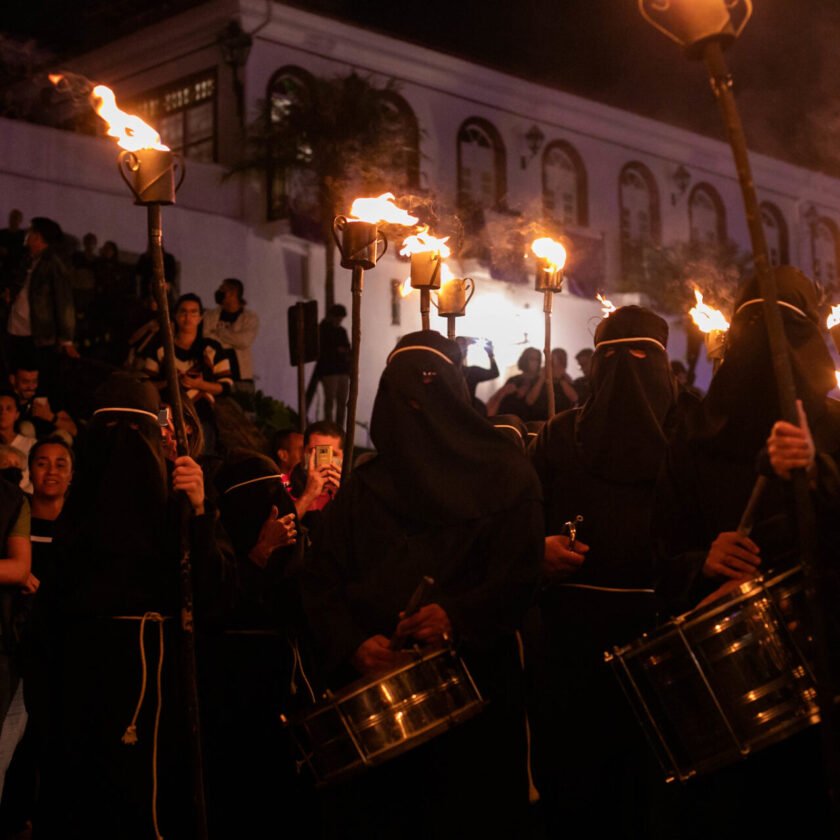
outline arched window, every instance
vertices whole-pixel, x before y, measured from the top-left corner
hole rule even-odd
[[[691,191],[688,202],[690,231],[690,239],[692,243],[713,246],[723,244],[727,238],[725,207],[718,192],[710,185],[706,183],[698,183]]]
[[[824,293],[828,294],[837,288],[838,254],[838,232],[836,224],[830,218],[822,217],[813,224],[811,232],[812,242],[812,256],[814,280],[822,287]]]
[[[391,91],[383,91],[380,96],[385,117],[385,128],[390,146],[393,150],[394,168],[394,176],[393,187],[398,188],[416,188],[419,183],[419,172],[420,152],[419,148],[420,134],[418,121],[412,109],[403,97]]]
[[[471,118],[463,123],[457,135],[457,173],[458,203],[461,208],[492,208],[501,204],[506,193],[506,162],[504,145],[498,131],[488,121],[478,118]]]
[[[622,244],[627,247],[639,248],[647,244],[658,244],[661,236],[660,205],[659,192],[654,177],[647,167],[636,161],[623,166],[620,176],[620,224]]]
[[[269,80],[266,97],[267,109],[267,214],[269,219],[283,218],[289,215],[292,203],[306,194],[308,181],[302,167],[306,164],[308,151],[306,139],[300,132],[302,120],[295,120],[296,113],[305,110],[311,103],[314,80],[311,74],[299,67],[287,66],[276,71]],[[301,168],[295,168],[295,161],[299,161]]]
[[[564,141],[555,141],[547,145],[543,154],[542,173],[543,199],[544,213],[546,217],[562,225],[568,224],[584,226],[588,224],[587,177],[582,159],[574,147]]]
[[[760,206],[761,214],[768,250],[768,254],[771,265],[777,266],[789,263],[788,232],[787,225],[783,215],[777,206],[769,202],[762,202]]]

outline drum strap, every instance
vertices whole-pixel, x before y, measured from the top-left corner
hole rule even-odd
[[[290,690],[293,696],[297,693],[297,687],[296,674],[299,672],[313,703],[317,702],[316,697],[305,671],[300,651],[298,642],[296,638],[288,638],[287,640],[292,652],[293,660],[290,681]]]
[[[532,768],[531,733],[528,715],[526,708],[524,720],[526,739],[526,759],[529,794],[529,803],[534,804],[540,800],[540,793],[534,782]],[[520,666],[524,675],[525,669],[525,656],[523,643],[521,633],[517,630],[515,635]]]
[[[138,743],[137,720],[145,698],[147,683],[147,659],[145,645],[145,627],[148,620],[158,624],[159,649],[156,676],[156,703],[153,734],[152,757],[152,820],[155,833],[155,840],[163,840],[159,829],[157,809],[158,777],[158,749],[159,731],[162,706],[162,673],[165,651],[163,625],[169,617],[151,611],[139,616],[113,616],[118,620],[139,621],[139,644],[141,667],[141,688],[133,716],[121,739],[123,744],[132,745]]]

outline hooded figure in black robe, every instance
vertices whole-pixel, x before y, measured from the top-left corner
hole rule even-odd
[[[677,389],[667,357],[668,323],[648,309],[627,305],[601,321],[596,330],[590,378],[591,394],[583,407],[560,413],[547,423],[531,447],[530,456],[543,485],[547,539],[542,590],[526,634],[535,778],[541,795],[549,836],[583,836],[583,831],[612,836],[657,836],[645,810],[650,801],[647,781],[653,777],[642,736],[619,687],[603,660],[603,652],[615,644],[626,643],[655,624],[656,610],[653,589],[653,548],[650,527],[655,481],[665,454],[668,437],[678,417]],[[568,536],[570,522],[576,524],[576,547],[571,547]],[[615,797],[611,807],[602,807],[604,791]]]
[[[658,545],[657,589],[672,613],[689,609],[741,571],[733,567],[731,577],[712,570],[707,562],[711,545],[721,533],[736,531],[759,471],[768,472],[764,450],[770,430],[781,415],[757,279],[752,279],[741,289],[728,335],[725,358],[702,402],[688,416],[683,429],[671,445],[657,495],[656,533]],[[814,503],[824,519],[840,512],[837,458],[840,453],[840,404],[826,396],[836,386],[833,361],[820,331],[816,292],[811,281],[795,268],[782,267],[775,270],[779,302],[797,395],[803,405],[818,453]],[[765,575],[792,567],[798,562],[791,484],[773,476],[762,496],[749,540],[760,549],[757,570]]]
[[[425,575],[436,581],[427,605],[428,614],[448,619],[451,634],[489,705],[474,719],[330,792],[326,802],[327,836],[408,837],[517,836],[527,815],[525,733],[515,632],[533,592],[543,542],[539,485],[526,458],[471,407],[456,343],[426,330],[403,337],[390,356],[374,402],[371,433],[378,455],[355,470],[325,513],[321,539],[303,582],[304,606],[323,655],[326,681],[336,687],[358,676],[350,662],[360,663],[360,653],[393,635],[410,595]],[[415,638],[428,638],[419,627]]]
[[[280,713],[316,699],[302,666],[298,636],[303,621],[294,574],[303,544],[299,537],[265,554],[253,552],[268,521],[295,515],[295,507],[274,461],[259,453],[242,449],[231,454],[215,476],[222,525],[230,540],[228,607],[201,635],[200,666],[210,822],[219,837],[267,837],[281,831],[302,830],[312,818],[306,811],[312,796],[296,774],[290,742],[280,723]],[[279,540],[275,533],[270,542]]]
[[[38,836],[67,838],[152,838],[153,744],[157,738],[157,816],[163,835],[174,838],[190,836],[190,777],[177,639],[180,498],[171,492],[158,417],[159,394],[151,384],[120,372],[111,376],[95,393],[95,409],[55,540],[57,573],[52,584],[41,592],[53,651],[49,745],[37,828]],[[191,515],[191,553],[197,597],[219,574],[212,545],[212,515]],[[148,669],[145,700],[136,715],[141,682],[140,631],[143,616],[147,617],[144,634]],[[161,703],[156,700],[159,655],[162,659]],[[155,733],[156,708],[160,711],[159,733]]]
[[[799,563],[792,483],[776,477],[768,467],[765,449],[768,435],[781,414],[758,281],[752,277],[740,291],[728,335],[724,360],[706,395],[672,441],[658,486],[654,527],[657,546],[656,590],[672,615],[692,608],[722,587],[761,573],[767,580]],[[836,547],[840,542],[840,404],[826,396],[835,384],[834,365],[820,331],[817,294],[812,282],[797,269],[785,266],[775,269],[778,300],[797,396],[802,402],[816,450],[815,464],[809,478],[822,562],[829,564],[828,582],[837,605]],[[736,764],[697,781],[689,787],[698,814],[707,819],[707,830],[727,829],[726,836],[743,836],[747,832],[768,835],[779,829],[772,809],[745,807],[773,790],[798,806],[814,836],[828,836],[826,789],[816,727],[809,728]],[[760,501],[749,537],[736,537],[735,533],[759,472],[770,477]],[[829,654],[840,649],[836,607],[829,615]],[[750,688],[751,675],[745,675],[743,687],[732,686],[739,693]]]

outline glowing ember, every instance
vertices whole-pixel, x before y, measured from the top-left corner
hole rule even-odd
[[[410,215],[393,203],[394,197],[393,193],[385,193],[376,198],[359,198],[354,201],[351,210],[351,216],[356,219],[373,224],[381,222],[406,226],[412,226],[418,222],[418,218]]]
[[[840,304],[833,306],[829,315],[827,318],[826,325],[829,330],[836,326],[840,325]]]
[[[548,237],[543,237],[532,242],[531,247],[532,252],[539,258],[546,260],[551,267],[551,271],[558,271],[562,269],[566,263],[567,253],[562,244]]]
[[[411,285],[411,278],[407,277],[403,282],[400,287],[399,292],[401,298],[406,298],[412,293],[413,289]]]
[[[425,226],[415,234],[408,237],[404,240],[400,255],[405,256],[410,256],[411,254],[429,252],[438,252],[441,258],[445,259],[450,256],[451,252],[449,247],[446,243],[450,237],[439,238],[428,234],[428,226]]]
[[[696,300],[696,306],[690,309],[689,313],[697,327],[704,333],[708,333],[713,331],[726,332],[729,328],[729,323],[721,312],[703,303],[703,297],[699,290],[695,288],[694,292]]]
[[[48,74],[48,78],[51,84],[56,85],[56,86],[63,80],[64,76],[61,74]]]
[[[601,305],[602,317],[605,318],[609,317],[612,313],[616,311],[616,306],[608,299],[600,293],[596,293],[596,297]]]
[[[120,147],[129,151],[135,152],[144,149],[156,149],[162,151],[167,151],[168,147],[162,144],[160,134],[138,117],[124,112],[116,105],[115,95],[111,89],[102,85],[97,85],[93,90],[91,95],[93,106],[97,113],[108,125],[107,135],[116,138]]]

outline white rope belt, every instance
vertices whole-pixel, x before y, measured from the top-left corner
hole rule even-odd
[[[156,840],[164,840],[159,830],[157,808],[158,778],[158,751],[159,731],[162,708],[162,671],[165,651],[164,642],[163,623],[171,618],[151,611],[139,616],[113,616],[117,620],[139,621],[139,645],[141,665],[141,687],[134,714],[121,739],[123,744],[132,745],[138,743],[137,720],[144,702],[147,686],[147,660],[145,646],[145,628],[148,620],[158,624],[159,651],[156,676],[156,704],[153,734],[152,757],[152,819]]]

